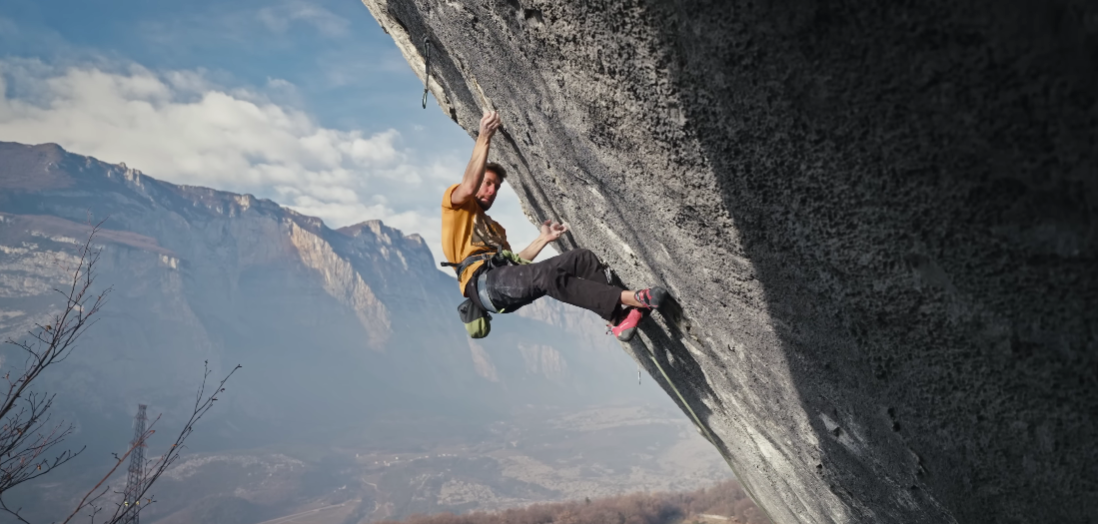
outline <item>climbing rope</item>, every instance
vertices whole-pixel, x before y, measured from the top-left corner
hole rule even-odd
[[[430,52],[431,44],[429,37],[425,37],[423,43],[425,62],[425,84],[422,99],[422,108],[426,109],[429,88],[430,68],[429,70],[430,62]]]

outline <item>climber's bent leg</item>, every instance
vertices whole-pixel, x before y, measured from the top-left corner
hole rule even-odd
[[[611,320],[619,307],[621,289],[601,282],[602,266],[592,252],[585,250],[576,250],[534,264],[502,267],[491,270],[486,277],[489,297],[496,308],[511,312],[547,294],[560,301],[593,311],[606,320]],[[585,280],[580,275],[591,277]]]
[[[569,274],[586,280],[590,280],[603,283],[607,283],[606,275],[604,272],[605,267],[594,253],[590,250],[581,248],[569,251],[545,261],[553,261],[559,269]]]

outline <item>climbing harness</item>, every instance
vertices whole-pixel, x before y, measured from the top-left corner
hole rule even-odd
[[[503,311],[499,309],[492,303],[488,293],[486,278],[487,280],[488,271],[482,271],[477,278],[476,288],[478,297],[484,309],[491,313],[503,313]]]
[[[468,333],[471,338],[484,338],[491,332],[491,313],[505,313],[504,309],[496,307],[491,301],[488,293],[486,280],[488,271],[480,271],[479,275],[475,275],[476,282],[469,282],[475,285],[479,306],[469,297],[458,306],[459,315]],[[467,257],[459,263],[440,262],[441,267],[453,267],[459,279],[467,268],[477,262],[484,261],[489,270],[509,265],[525,265],[531,262],[508,250],[498,250],[494,252],[480,253]]]
[[[491,330],[491,317],[489,310],[476,303],[470,298],[466,298],[458,307],[459,315],[470,337],[476,339],[487,337]],[[459,280],[467,268],[476,262],[487,261],[489,265],[498,252],[490,252],[471,255],[458,263],[440,262],[441,267],[453,267]],[[478,292],[478,298],[483,299]],[[481,276],[487,273],[482,271]]]
[[[459,263],[444,262],[440,262],[440,267],[453,267],[459,280],[466,269],[471,265],[477,262],[484,261],[488,261],[489,268],[494,268],[509,265],[526,265],[532,263],[509,250],[499,250],[495,251],[475,254],[467,257]]]
[[[423,43],[425,59],[425,85],[422,98],[422,108],[426,109],[429,88],[430,68],[429,70],[430,62],[430,52],[431,44],[429,37],[425,37]]]
[[[466,258],[459,263],[440,262],[441,267],[453,267],[459,280],[466,269],[471,265],[477,262],[489,260],[496,256],[499,252],[489,252],[472,255]]]

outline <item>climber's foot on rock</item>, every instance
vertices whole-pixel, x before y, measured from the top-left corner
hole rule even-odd
[[[644,310],[638,308],[630,307],[626,311],[623,317],[616,325],[611,326],[611,331],[619,341],[626,342],[630,341],[635,335],[639,324],[644,316]]]
[[[641,307],[649,309],[658,309],[670,294],[662,287],[656,286],[634,292],[634,297],[637,302],[641,304]]]

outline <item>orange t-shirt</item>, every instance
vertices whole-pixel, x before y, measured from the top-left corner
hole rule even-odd
[[[463,205],[455,207],[451,202],[452,193],[460,184],[453,184],[444,193],[442,203],[442,245],[444,254],[450,263],[459,263],[467,257],[480,253],[511,249],[506,237],[506,230],[484,213],[475,197],[471,197]],[[476,271],[485,261],[479,261],[466,268],[463,274],[458,276],[460,288],[464,296],[466,285]]]

